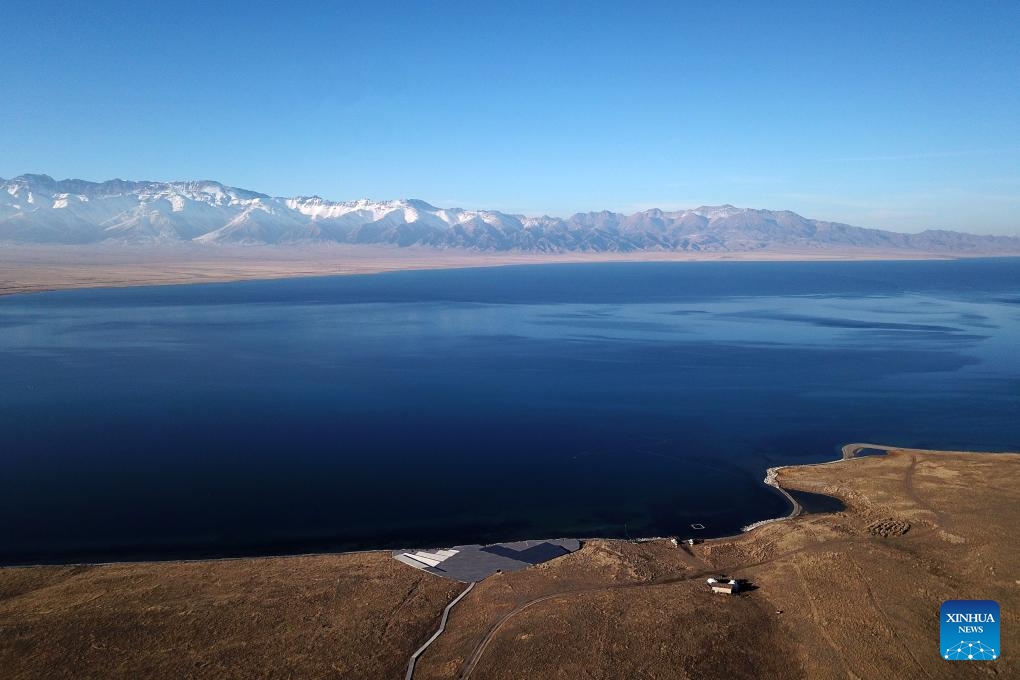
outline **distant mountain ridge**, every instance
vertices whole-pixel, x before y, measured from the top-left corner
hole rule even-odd
[[[418,199],[330,201],[317,196],[275,197],[210,181],[161,182],[113,180],[100,183],[30,174],[0,181],[0,242],[75,244],[110,242],[144,243],[188,241],[197,243],[276,244],[327,242],[471,249],[485,251],[578,252],[677,251],[700,252],[728,252],[860,249],[958,254],[1020,254],[1020,237],[986,236],[939,230],[909,234],[809,219],[792,212],[737,208],[731,205],[707,206],[681,211],[646,210],[629,215],[605,211],[576,214],[568,218],[530,217],[493,211],[438,208]]]

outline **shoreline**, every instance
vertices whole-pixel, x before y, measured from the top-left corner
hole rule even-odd
[[[918,253],[864,250],[806,251],[744,251],[709,253],[650,251],[631,253],[494,253],[435,249],[339,245],[317,248],[297,246],[222,246],[201,248],[188,246],[41,246],[3,245],[0,249],[0,296],[5,296],[87,288],[113,288],[271,280],[326,276],[340,276],[440,269],[482,268],[521,265],[624,262],[782,262],[921,261],[1013,257],[1017,255]]]
[[[577,551],[534,567],[489,576],[458,601],[442,634],[416,660],[414,675],[424,680],[569,676],[669,676],[806,678],[845,677],[848,669],[864,677],[954,677],[955,666],[934,653],[916,654],[911,650],[934,649],[933,615],[946,600],[991,599],[1010,612],[1020,607],[1020,594],[1011,580],[1020,556],[1013,530],[1020,515],[1020,453],[997,455],[888,447],[890,453],[784,469],[775,476],[783,488],[823,492],[847,500],[845,511],[811,513],[728,539],[674,547],[669,541],[592,540]],[[437,623],[465,585],[409,568],[383,552],[274,559],[120,564],[105,567],[0,569],[0,629],[0,661],[12,680],[75,674],[93,677],[208,677],[274,675],[301,677],[405,678],[409,660],[437,630]],[[748,586],[730,598],[711,593],[704,580],[722,575]],[[1017,660],[1004,654],[997,663],[1003,676],[1017,674]],[[1020,645],[1020,636],[1005,628],[1002,647]]]
[[[779,483],[778,476],[781,470],[789,468],[813,467],[831,464],[858,457],[860,451],[866,449],[874,449],[884,451],[883,455],[898,448],[893,446],[867,443],[851,443],[841,447],[841,457],[830,461],[794,465],[778,466],[767,468],[763,483],[775,489],[789,501],[792,507],[790,513],[784,516],[761,520],[741,528],[741,533],[748,533],[761,526],[792,519],[805,512],[800,503]]]
[[[769,467],[763,483],[775,489],[785,497],[792,506],[790,513],[780,517],[764,519],[742,527],[738,533],[703,539],[704,544],[734,540],[752,532],[760,527],[791,520],[805,514],[802,506],[781,484],[778,477],[781,470],[825,466],[856,458],[862,449],[875,449],[883,451],[883,455],[900,450],[931,454],[939,453],[985,455],[1007,454],[1011,452],[963,451],[953,451],[934,449],[922,449],[860,442],[847,444],[841,447],[842,454],[840,458],[821,462]],[[368,548],[359,550],[264,554],[260,555],[137,560],[113,560],[94,562],[25,563],[0,565],[0,571],[8,569],[26,569],[131,565],[166,565],[211,563],[368,554],[379,553],[390,555],[395,550],[389,548]],[[643,543],[667,540],[674,537],[666,536],[619,538],[592,536],[588,537],[565,537],[574,538],[582,543],[596,541],[618,541],[628,543]],[[521,540],[552,540],[531,538],[527,539],[511,539],[491,543],[510,542]],[[404,547],[396,550],[424,549]]]

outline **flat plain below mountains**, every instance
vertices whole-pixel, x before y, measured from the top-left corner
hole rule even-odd
[[[0,245],[0,295],[77,288],[116,287],[219,282],[244,280],[380,273],[390,271],[458,268],[529,264],[587,262],[626,262],[711,261],[744,260],[767,261],[923,259],[947,259],[945,254],[904,251],[887,251],[867,249],[773,252],[668,252],[664,251],[591,253],[483,252],[455,249],[335,244],[274,246],[206,245],[184,243],[156,245],[109,244],[91,245]]]

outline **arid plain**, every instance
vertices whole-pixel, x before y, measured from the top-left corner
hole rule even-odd
[[[0,295],[77,288],[140,286],[377,273],[402,270],[440,269],[525,264],[628,261],[700,261],[745,260],[769,261],[824,260],[946,259],[946,255],[868,249],[731,252],[609,252],[603,253],[481,252],[459,249],[439,249],[370,245],[264,246],[172,244],[158,245],[25,245],[1,244],[0,249]]]
[[[592,539],[579,552],[514,574],[498,574],[481,582],[452,610],[446,632],[420,657],[415,678],[716,678],[920,678],[1015,677],[1020,667],[1013,652],[1020,644],[1016,615],[1020,608],[1020,546],[1014,536],[1020,516],[1020,455],[893,450],[889,454],[779,470],[779,483],[786,488],[834,494],[845,501],[845,512],[802,516],[765,525],[737,537],[677,548],[666,540],[642,543]],[[436,628],[442,609],[464,586],[401,565],[383,551],[353,554],[189,562],[0,569],[0,666],[9,678],[265,677],[402,678],[409,656]],[[949,662],[939,657],[938,609],[943,600],[960,598],[995,599],[1002,607],[1003,657],[991,662]],[[747,580],[751,587],[735,597],[711,594],[704,581],[711,574]]]

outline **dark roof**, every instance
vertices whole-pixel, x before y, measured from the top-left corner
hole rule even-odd
[[[561,545],[548,542],[544,542],[534,546],[517,550],[505,545],[496,545],[484,547],[479,550],[534,565],[568,554],[570,550]]]
[[[433,567],[424,567],[424,571],[463,582],[478,581],[496,572],[512,572],[568,554],[579,549],[582,545],[578,539],[549,539],[503,543],[484,546],[478,544],[453,546],[457,553]],[[407,551],[402,550],[393,552],[394,557],[408,563],[399,556]]]

